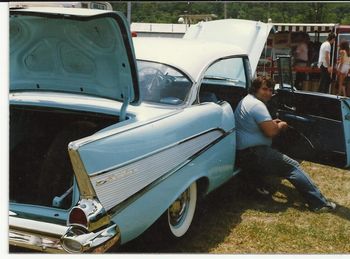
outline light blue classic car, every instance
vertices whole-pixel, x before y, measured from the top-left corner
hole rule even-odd
[[[235,127],[233,111],[238,102],[246,93],[260,55],[254,56],[256,51],[261,53],[271,25],[243,20],[238,32],[244,44],[220,43],[197,39],[131,39],[125,17],[117,12],[94,10],[38,8],[10,10],[10,168],[9,245],[40,251],[59,253],[103,252],[114,246],[126,243],[140,235],[163,215],[167,217],[167,231],[176,238],[185,235],[191,224],[199,197],[204,196],[227,181],[240,170],[235,167]],[[349,100],[325,96],[319,97],[334,102],[338,120],[325,118],[322,125],[332,122],[332,129],[340,133],[338,150],[328,150],[339,156],[344,166],[349,166],[350,115]],[[301,115],[283,113],[280,107],[290,107],[279,102],[280,115],[297,120]],[[296,93],[281,87],[282,100],[288,101],[286,95]],[[245,38],[241,25],[249,33]],[[228,24],[238,23],[229,19]],[[320,117],[310,115],[315,120]]]
[[[239,48],[222,44],[204,44],[181,40],[176,43],[177,48],[185,48],[179,55],[174,55],[174,45],[159,41],[148,43],[138,45],[138,64],[136,61],[132,42],[125,19],[120,13],[107,11],[71,9],[34,8],[11,10],[10,27],[10,196],[9,238],[10,245],[48,252],[103,252],[112,246],[128,242],[141,234],[164,213],[168,214],[168,226],[170,234],[180,238],[186,233],[190,225],[196,208],[197,196],[207,194],[235,175],[235,138],[233,112],[229,103],[225,102],[218,104],[204,99],[199,101],[198,90],[206,70],[214,62],[228,56],[232,57],[229,61],[239,69],[232,79],[231,85],[238,84],[238,92],[245,92],[250,79],[248,58]],[[217,66],[213,66],[206,74],[208,78],[216,75]],[[193,62],[180,62],[192,54]],[[141,95],[144,102],[139,105]]]

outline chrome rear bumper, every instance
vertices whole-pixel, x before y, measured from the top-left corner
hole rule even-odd
[[[69,228],[65,235],[61,238],[61,242],[63,249],[69,253],[82,253],[86,252],[93,253],[102,253],[106,251],[113,246],[120,244],[120,232],[118,227],[116,224],[112,224],[107,227],[97,231],[93,232],[86,232],[83,229],[74,227]]]
[[[9,244],[13,246],[26,248],[31,250],[52,253],[66,253],[79,252],[102,253],[109,249],[111,247],[120,244],[120,232],[118,227],[116,224],[112,224],[98,231],[85,233],[77,232],[76,229],[51,223],[41,222],[29,219],[25,219],[11,216],[9,218]],[[67,249],[66,243],[72,242],[79,246],[79,249],[74,251],[70,249]]]

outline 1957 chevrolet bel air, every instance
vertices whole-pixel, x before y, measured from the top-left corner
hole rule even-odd
[[[238,102],[247,92],[258,57],[250,54],[262,51],[270,25],[258,22],[233,20],[226,21],[230,25],[240,23],[237,33],[244,44],[220,43],[197,39],[136,39],[132,41],[125,17],[117,12],[83,9],[32,8],[10,10],[10,166],[9,245],[56,253],[104,252],[111,247],[126,243],[140,235],[163,215],[167,217],[167,229],[170,235],[180,237],[186,234],[194,215],[198,197],[207,194],[224,183],[239,171],[235,166],[235,127],[233,111]],[[283,118],[295,123],[295,131],[312,143],[315,153],[314,160],[324,159],[320,154],[326,154],[344,167],[350,164],[349,150],[350,140],[349,100],[327,95],[314,95],[281,87],[275,97],[275,107]],[[327,129],[339,134],[336,143],[320,139]],[[314,105],[320,101],[335,112],[315,110]],[[302,129],[308,129],[311,124],[313,132],[320,132],[315,138]],[[308,105],[304,105],[303,98],[307,99]]]

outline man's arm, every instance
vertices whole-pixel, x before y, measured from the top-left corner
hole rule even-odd
[[[272,138],[280,133],[280,132],[288,127],[288,124],[285,122],[278,119],[274,119],[276,120],[272,120],[261,122],[259,125],[260,128],[266,137]]]

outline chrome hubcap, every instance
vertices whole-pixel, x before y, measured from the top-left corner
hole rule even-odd
[[[174,226],[178,225],[184,217],[186,215],[187,209],[189,205],[190,197],[190,190],[188,189],[183,193],[181,194],[169,208],[168,212],[169,216],[169,223]]]

